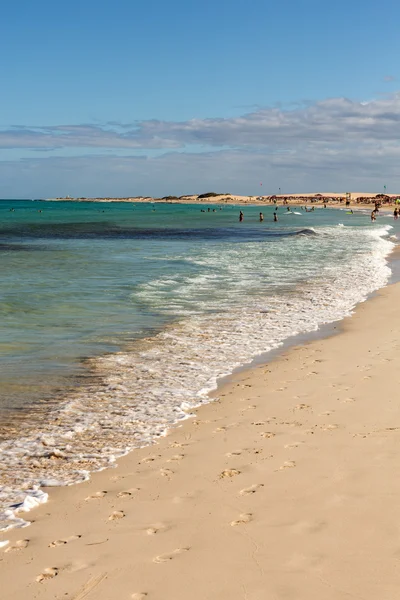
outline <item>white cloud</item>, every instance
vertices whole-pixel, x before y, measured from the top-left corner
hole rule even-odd
[[[60,125],[40,128],[22,127],[0,131],[0,148],[34,149],[39,150],[54,149],[44,156],[24,159],[0,161],[0,196],[8,195],[11,188],[17,196],[85,195],[153,195],[180,194],[213,189],[255,194],[259,193],[259,182],[263,181],[263,191],[272,193],[281,187],[283,191],[332,190],[336,189],[381,190],[383,180],[400,191],[398,166],[400,159],[400,92],[387,97],[367,102],[358,102],[343,98],[333,98],[287,110],[278,107],[261,109],[233,118],[194,119],[182,122],[142,121],[132,125],[113,123],[103,125]],[[156,158],[148,151],[153,148],[166,152]],[[141,151],[142,157],[126,156],[129,150]],[[69,156],[55,156],[62,149],[67,148]]]
[[[284,147],[303,145],[313,141],[347,144],[353,142],[395,140],[400,138],[400,92],[387,98],[366,102],[358,102],[343,98],[331,98],[310,105],[289,110],[278,108],[264,108],[233,118],[195,119],[179,122],[153,120],[137,122],[131,125],[111,123],[103,126],[95,125],[67,125],[11,128],[0,131],[0,148],[91,148],[122,148],[143,149],[182,148],[194,145],[214,147]]]

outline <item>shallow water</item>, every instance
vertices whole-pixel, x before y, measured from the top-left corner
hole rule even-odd
[[[391,274],[386,258],[393,247],[396,222],[384,215],[373,225],[366,214],[347,215],[345,211],[317,209],[309,214],[296,208],[294,215],[279,207],[279,223],[272,223],[273,207],[263,207],[264,223],[258,222],[259,207],[244,207],[244,223],[238,221],[239,207],[227,206],[205,213],[197,205],[22,202],[0,202],[0,255],[1,259],[0,324],[0,414],[2,421],[0,448],[2,452],[0,502],[4,508],[44,498],[40,485],[72,483],[86,478],[91,470],[105,467],[119,455],[152,440],[207,399],[207,392],[215,387],[217,379],[260,354],[279,346],[287,337],[342,318],[373,291],[386,284]],[[3,527],[20,524],[13,510],[3,513]]]

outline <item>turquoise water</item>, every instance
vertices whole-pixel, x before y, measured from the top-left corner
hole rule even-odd
[[[4,201],[0,203],[0,247],[1,269],[0,308],[0,404],[2,451],[0,506],[45,497],[40,489],[45,483],[63,484],[81,480],[92,470],[105,466],[119,455],[152,440],[206,399],[217,379],[262,353],[279,346],[287,337],[314,329],[348,315],[356,304],[387,283],[390,273],[387,260],[398,224],[389,216],[380,216],[375,224],[370,223],[369,213],[350,215],[341,210],[317,209],[311,214],[294,207],[289,215],[284,207],[278,208],[279,222],[273,223],[273,207],[245,206],[243,223],[238,220],[240,206],[202,207],[197,205]],[[6,526],[20,523],[12,510],[3,517]],[[264,222],[259,222],[259,210],[264,212]]]

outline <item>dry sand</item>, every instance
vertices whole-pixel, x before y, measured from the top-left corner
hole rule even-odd
[[[93,600],[339,600],[396,600],[400,594],[400,524],[397,513],[400,495],[400,412],[398,387],[400,382],[400,283],[382,290],[377,297],[359,306],[354,317],[345,320],[341,334],[288,350],[273,362],[238,374],[218,390],[219,400],[199,409],[196,420],[188,420],[155,446],[133,452],[119,462],[119,467],[93,475],[92,481],[65,489],[51,489],[50,502],[30,514],[35,522],[28,528],[7,533],[11,544],[0,552],[1,597],[10,600],[42,599]]]

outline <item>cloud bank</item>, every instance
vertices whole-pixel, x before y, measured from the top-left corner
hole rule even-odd
[[[264,108],[233,118],[194,119],[182,122],[151,120],[129,124],[109,123],[102,125],[81,124],[35,127],[23,126],[0,129],[0,149],[21,152],[19,160],[0,160],[0,195],[13,190],[18,180],[17,195],[123,195],[181,193],[203,191],[213,186],[240,193],[259,193],[257,186],[263,181],[263,191],[273,193],[279,187],[288,191],[342,189],[356,186],[360,191],[374,188],[380,190],[383,182],[400,188],[400,177],[397,172],[400,156],[400,92],[369,102],[358,102],[343,98],[333,98],[288,110],[277,108]],[[66,149],[75,156],[61,157],[56,153]],[[32,159],[32,150],[42,152]],[[161,156],[153,157],[155,149]]]

